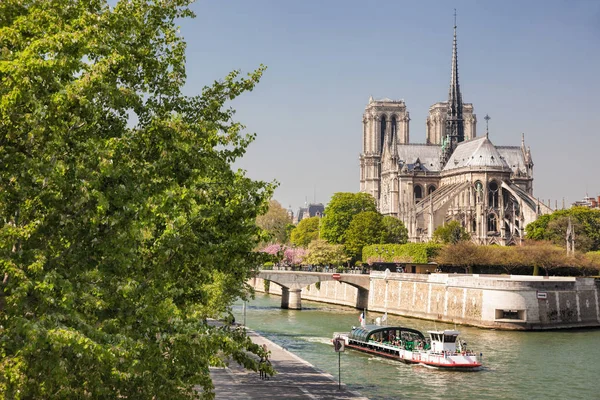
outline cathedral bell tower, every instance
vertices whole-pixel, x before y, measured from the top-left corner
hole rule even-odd
[[[442,141],[441,167],[443,168],[449,159],[456,146],[465,139],[462,96],[460,90],[458,75],[457,46],[457,38],[456,11],[454,17],[454,29],[453,48],[451,72],[451,79],[449,91],[445,131],[445,136]]]
[[[409,144],[409,125],[410,117],[404,100],[394,100],[387,98],[376,100],[371,96],[363,114],[363,136],[362,152],[360,156],[360,191],[371,194],[379,204],[381,192],[382,158],[384,151],[397,155],[397,144]]]

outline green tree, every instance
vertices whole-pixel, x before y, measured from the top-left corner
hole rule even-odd
[[[290,242],[291,240],[291,235],[293,231],[296,227],[293,223],[289,222],[285,227],[286,237]]]
[[[588,235],[587,231],[582,223],[577,218],[566,216],[561,216],[550,221],[547,226],[546,238],[555,245],[566,248],[566,239],[570,220],[572,230],[575,234],[575,246],[576,250],[586,253],[591,250],[594,244],[592,239]]]
[[[366,193],[356,193],[338,192],[333,195],[324,212],[324,216],[321,221],[320,236],[324,239],[331,243],[339,244],[344,243],[345,233],[355,215],[365,211],[377,211],[375,199],[370,195]]]
[[[433,240],[439,243],[450,244],[455,244],[460,241],[469,240],[470,236],[462,225],[457,221],[450,221],[444,225],[439,227],[434,231],[433,236]]]
[[[380,261],[387,262],[401,262],[426,263],[433,260],[443,246],[435,243],[430,242],[428,243],[387,244],[364,246],[362,253],[362,261],[369,264]]]
[[[317,239],[310,243],[308,247],[308,254],[304,259],[304,263],[309,264],[323,266],[340,266],[347,262],[349,258],[346,254],[343,246],[331,244],[323,240]]]
[[[361,259],[362,251],[363,247],[367,245],[383,243],[389,235],[383,223],[383,218],[380,213],[372,211],[366,211],[355,215],[345,233],[345,242],[344,246],[348,254],[355,259]]]
[[[574,207],[564,210],[558,210],[553,213],[540,216],[537,220],[527,225],[526,230],[526,238],[541,241],[550,241],[559,246],[566,247],[566,227],[570,217],[575,235],[575,248],[581,251],[600,250],[600,210],[596,210],[585,207]]]
[[[263,257],[253,251],[262,237],[255,218],[265,211],[273,186],[251,180],[231,167],[255,136],[241,134],[243,128],[224,105],[255,86],[263,71],[262,67],[244,79],[236,72],[202,90],[202,96],[186,97],[181,93],[185,80],[185,45],[174,22],[189,15],[187,0],[121,1],[113,6],[102,0],[3,0],[0,4],[0,130],[2,162],[0,169],[0,320],[0,398],[7,399],[159,399],[195,399],[197,384],[211,397],[210,364],[222,364],[220,356],[230,356],[250,369],[258,366],[248,352],[263,352],[242,331],[231,326],[212,327],[205,320],[229,314],[233,299],[250,295],[246,283]]]
[[[292,230],[291,237],[291,242],[297,246],[303,247],[307,247],[312,241],[318,239],[319,235],[319,231],[320,217],[312,217],[301,220],[296,227]]]
[[[407,229],[402,221],[397,218],[390,216],[384,216],[382,222],[387,234],[385,239],[385,243],[403,244],[408,242],[408,233]]]
[[[280,203],[275,200],[270,200],[269,207],[266,213],[257,217],[257,225],[269,233],[270,240],[279,243],[287,243],[288,239],[287,228],[291,221],[286,209],[282,207]]]

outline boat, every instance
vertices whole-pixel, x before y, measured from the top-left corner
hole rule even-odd
[[[343,340],[345,347],[410,364],[417,364],[437,369],[467,371],[476,371],[482,369],[482,354],[475,352],[468,348],[466,343],[459,339],[459,330],[437,330],[427,331],[429,337],[425,337],[423,333],[415,329],[399,326],[364,325],[352,328],[350,333],[334,333],[334,340],[339,339]]]

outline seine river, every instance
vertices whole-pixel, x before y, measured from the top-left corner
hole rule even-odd
[[[540,332],[506,332],[458,326],[462,337],[472,349],[483,353],[484,369],[478,372],[458,372],[442,371],[386,360],[350,350],[341,354],[341,372],[342,382],[372,399],[600,399],[600,330],[587,330]],[[280,308],[280,296],[257,294],[257,298],[246,306],[246,325],[321,369],[338,378],[338,357],[330,343],[333,332],[346,332],[353,325],[358,325],[359,310],[302,300],[304,310],[284,310]],[[455,328],[451,325],[415,319],[389,316],[389,325],[398,324],[422,330]],[[242,304],[234,306],[235,320],[243,324]],[[368,313],[367,317],[369,322],[381,313]]]

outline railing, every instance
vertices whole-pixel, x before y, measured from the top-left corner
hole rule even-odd
[[[352,274],[371,274],[371,268],[349,267],[340,267],[318,266],[295,266],[275,265],[273,266],[264,266],[260,267],[260,271],[284,271],[307,272],[337,273]]]

